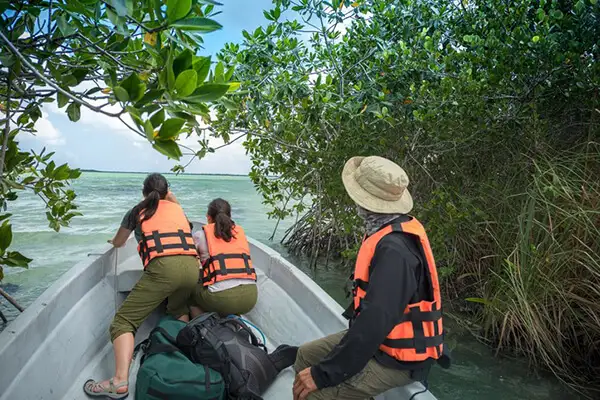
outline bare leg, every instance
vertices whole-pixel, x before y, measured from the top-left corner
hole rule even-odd
[[[190,306],[190,311],[191,317],[192,319],[203,313],[203,312],[199,307],[195,306]]]
[[[115,386],[128,381],[129,370],[134,348],[134,337],[132,333],[124,333],[116,338],[113,342],[116,370],[115,376],[113,378],[113,382]],[[103,387],[105,389],[109,387],[109,380],[104,380],[98,385],[94,387],[93,392],[101,392]],[[127,392],[128,388],[126,385],[117,390],[117,393],[123,393]]]
[[[183,322],[187,322],[186,323],[190,321],[190,319],[189,314],[184,314],[182,315],[177,319]]]

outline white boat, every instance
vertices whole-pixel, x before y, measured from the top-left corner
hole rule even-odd
[[[0,400],[63,400],[88,399],[82,388],[87,378],[104,379],[112,376],[114,365],[113,351],[108,329],[115,312],[116,305],[121,303],[142,274],[142,266],[132,236],[125,246],[117,250],[107,244],[77,264],[50,287],[0,334]],[[255,308],[246,317],[266,334],[269,352],[282,343],[297,345],[345,329],[348,323],[341,317],[342,309],[328,294],[306,275],[282,257],[279,253],[255,240],[250,239],[253,264],[256,268],[258,277],[259,299]],[[284,400],[293,398],[292,391],[294,372],[291,366],[282,372],[263,397],[267,400]],[[417,393],[413,400],[436,400],[419,382],[391,390],[377,397],[378,400],[407,400]],[[162,314],[160,307],[142,325],[136,335],[136,344],[145,339]],[[133,398],[138,363],[134,362],[131,369],[129,398]]]

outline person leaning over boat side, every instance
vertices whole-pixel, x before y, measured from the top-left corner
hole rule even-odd
[[[124,246],[132,230],[139,244],[138,249],[144,268],[144,273],[120,307],[110,326],[110,336],[113,343],[116,368],[113,378],[100,382],[89,380],[84,385],[84,392],[91,396],[100,396],[115,399],[125,398],[128,394],[128,374],[134,348],[134,335],[140,325],[164,300],[168,298],[167,313],[185,322],[189,321],[189,309],[187,303],[199,278],[199,262],[191,232],[191,226],[176,198],[169,190],[167,181],[161,174],[150,174],[144,181],[142,193],[145,198],[125,215],[118,231],[113,239],[109,241],[115,247]]]
[[[353,157],[345,165],[342,176],[346,191],[356,204],[358,212],[366,224],[366,235],[359,251],[353,276],[353,302],[344,315],[351,320],[349,329],[302,345],[298,352],[295,367],[297,373],[293,388],[294,399],[364,399],[415,381],[425,381],[431,365],[442,358],[445,367],[449,367],[449,360],[443,353],[443,334],[440,289],[432,252],[424,229],[416,219],[408,215],[413,206],[413,200],[407,188],[409,180],[404,170],[384,157]]]
[[[192,318],[203,312],[216,312],[222,316],[234,314],[238,315],[247,313],[256,305],[258,293],[256,283],[256,274],[252,264],[249,245],[244,230],[231,219],[231,208],[229,203],[218,197],[209,204],[206,216],[209,224],[203,225],[201,230],[194,232],[193,236],[202,264],[202,281],[198,284],[192,300],[191,311]]]

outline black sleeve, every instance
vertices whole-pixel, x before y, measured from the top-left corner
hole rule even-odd
[[[417,289],[417,283],[415,272],[420,262],[408,249],[401,234],[392,233],[384,237],[377,246],[371,264],[371,274],[369,280],[369,287],[363,300],[360,313],[338,345],[318,364],[312,367],[311,373],[318,388],[322,388],[336,386],[361,371],[375,354],[381,344],[395,325],[399,322],[408,303]]]
[[[135,218],[133,218],[133,208],[126,213],[121,222],[121,227],[122,227],[131,231],[135,230],[137,224]]]

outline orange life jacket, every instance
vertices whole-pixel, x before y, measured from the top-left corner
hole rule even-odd
[[[138,245],[138,251],[145,269],[149,262],[156,257],[176,255],[189,255],[198,256],[192,236],[190,225],[180,205],[166,200],[160,200],[155,214],[150,218],[141,222],[142,237]],[[143,218],[143,213],[140,213],[140,218]]]
[[[416,237],[425,258],[427,275],[432,292],[428,296],[430,300],[420,300],[406,306],[402,320],[392,329],[380,347],[380,350],[398,360],[406,362],[418,362],[430,358],[438,360],[442,355],[443,349],[443,331],[440,288],[434,259],[425,230],[418,220],[411,218],[411,220],[403,223],[395,222],[383,228],[364,240],[359,251],[354,273],[353,305],[354,309],[354,318],[360,313],[361,303],[368,290],[377,290],[377,287],[369,288],[370,265],[377,245],[384,236],[393,232],[402,232]]]
[[[208,248],[209,258],[205,263],[203,267],[203,285],[206,286],[222,281],[230,279],[251,279],[256,281],[256,274],[252,264],[249,245],[243,229],[239,226],[235,226],[232,230],[233,237],[229,242],[216,237],[214,232],[215,228],[215,224],[207,224],[202,227],[206,237]]]

